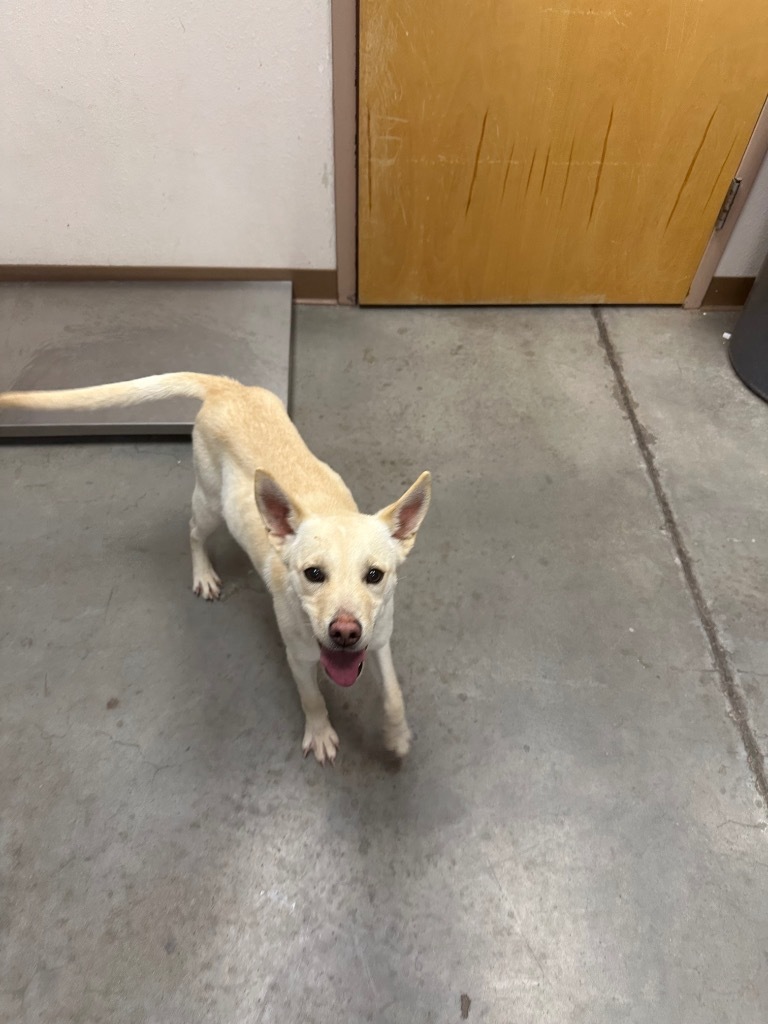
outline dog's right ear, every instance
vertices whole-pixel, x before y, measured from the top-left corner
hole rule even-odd
[[[255,474],[255,499],[272,544],[277,550],[281,550],[289,539],[294,536],[303,517],[301,510],[285,493],[272,476],[265,471],[258,469]]]

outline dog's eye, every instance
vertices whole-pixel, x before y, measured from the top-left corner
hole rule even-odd
[[[304,572],[306,579],[313,583],[321,583],[325,581],[326,577],[325,573],[321,568],[314,566],[305,569]]]
[[[384,572],[377,568],[373,567],[368,570],[364,581],[369,584],[377,584],[381,582],[384,576]]]

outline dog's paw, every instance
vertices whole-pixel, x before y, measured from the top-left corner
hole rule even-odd
[[[195,575],[193,582],[193,591],[195,595],[204,597],[205,600],[210,601],[220,598],[221,589],[221,581],[212,568]]]
[[[305,757],[312,751],[317,761],[322,765],[328,760],[332,764],[335,760],[339,743],[338,736],[327,718],[313,722],[307,721],[302,746],[302,750]]]
[[[386,749],[400,759],[405,758],[409,752],[411,746],[412,734],[410,729],[404,720],[396,726],[389,725],[385,727],[384,736],[384,741]]]

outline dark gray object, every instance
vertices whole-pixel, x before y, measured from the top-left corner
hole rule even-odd
[[[729,357],[734,370],[745,385],[762,398],[768,401],[768,257],[766,257],[734,329],[729,345]]]

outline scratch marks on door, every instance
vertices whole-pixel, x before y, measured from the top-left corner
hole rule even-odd
[[[407,118],[372,111],[368,103],[360,117],[361,126],[359,136],[361,154],[367,148],[364,158],[367,180],[362,172],[362,155],[360,176],[361,186],[360,205],[363,206],[367,197],[368,213],[372,212],[374,184],[374,167],[378,173],[395,165],[399,157],[403,142],[401,125],[409,123]]]
[[[612,105],[607,127],[603,142],[602,150],[595,185],[587,227],[591,223],[597,199],[603,171],[614,114],[614,105]]]
[[[483,119],[475,157],[473,171],[469,189],[467,201],[465,209],[465,217],[467,216],[472,199],[473,193],[478,171],[479,161],[489,113],[489,109],[487,109]]]
[[[508,178],[512,164],[515,149],[515,145],[513,142],[507,162],[507,165],[503,181],[502,192],[502,201],[506,190],[507,182]]]
[[[535,147],[533,154],[530,165],[527,179],[526,184],[525,195],[527,195],[531,181],[532,175],[537,153],[537,149]]]
[[[562,6],[552,6],[541,9],[543,14],[549,13],[567,16],[584,16],[588,17],[609,19],[621,27],[626,27],[627,22],[623,20],[619,17],[620,14],[626,17],[632,17],[632,10],[598,9],[594,7],[584,8],[578,8]]]
[[[560,209],[562,209],[566,193],[568,182],[573,161],[573,156],[575,144],[575,134],[572,139],[563,187],[560,204]]]
[[[550,157],[551,147],[551,143],[547,150],[544,166],[542,177],[540,185],[540,195],[542,194],[546,180]]]
[[[367,105],[366,110],[367,115],[366,124],[367,154],[367,175],[368,197],[368,208],[370,215],[372,208],[372,154],[371,131],[371,116],[370,107]]]
[[[698,158],[702,150],[718,109],[720,109],[718,104],[713,112],[708,121],[701,140],[691,160],[679,191],[664,228],[664,233],[668,229],[678,206],[686,186],[690,178]]]
[[[671,41],[673,33],[673,25],[676,30],[679,23],[679,33],[675,32],[677,39],[675,47],[679,56],[685,46],[690,45],[698,30],[702,4],[702,0],[684,0],[670,6],[665,44],[664,48],[665,52],[671,49]],[[692,6],[693,12],[692,24],[688,24]],[[682,19],[679,18],[682,10]]]

